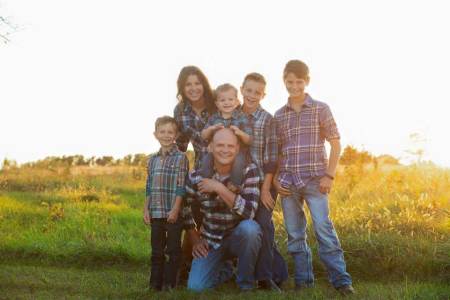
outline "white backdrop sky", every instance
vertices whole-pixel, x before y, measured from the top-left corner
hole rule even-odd
[[[450,166],[449,120],[450,92],[447,82],[450,70],[449,5],[447,1],[200,1],[192,1],[32,0],[0,0],[0,15],[8,17],[23,29],[11,36],[12,43],[0,46],[0,160],[5,157],[22,162],[39,159],[52,155],[112,155],[118,158],[131,153],[149,153],[157,150],[158,146],[152,134],[154,121],[160,115],[171,114],[176,103],[176,80],[180,69],[185,65],[198,65],[209,78],[213,86],[226,82],[239,86],[245,74],[254,71],[262,73],[268,81],[267,95],[262,104],[271,113],[285,104],[287,95],[282,82],[282,71],[285,63],[292,58],[304,60],[311,68],[311,83],[308,90],[313,97],[330,105],[337,121],[344,145],[350,144],[377,154],[387,153],[406,159],[405,150],[417,147],[425,148],[426,157],[443,166]],[[409,141],[409,134],[419,132],[425,140],[416,146]]]

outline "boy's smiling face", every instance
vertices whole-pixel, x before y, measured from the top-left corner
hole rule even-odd
[[[299,98],[304,96],[306,86],[309,84],[309,77],[305,79],[297,77],[294,73],[289,73],[284,77],[284,82],[290,98]]]
[[[241,88],[241,93],[243,97],[243,107],[245,111],[253,112],[259,107],[260,101],[264,98],[265,94],[265,84],[261,82],[258,82],[250,79],[245,81],[244,85]]]
[[[174,143],[177,136],[177,131],[176,126],[172,123],[167,123],[165,124],[159,125],[154,133],[154,135],[159,142],[162,148],[167,148],[171,147]]]
[[[228,90],[222,91],[217,94],[217,97],[215,103],[219,112],[224,113],[232,113],[239,104],[239,101],[235,92],[232,88]]]

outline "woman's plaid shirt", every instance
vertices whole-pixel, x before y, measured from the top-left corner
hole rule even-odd
[[[174,117],[177,122],[180,134],[176,141],[179,149],[184,152],[186,152],[189,142],[191,142],[194,149],[195,157],[195,168],[199,168],[203,157],[209,151],[207,150],[208,144],[201,136],[201,132],[204,128],[209,118],[209,112],[205,109],[201,112],[200,116],[195,113],[190,103],[188,102],[179,102],[174,109]]]

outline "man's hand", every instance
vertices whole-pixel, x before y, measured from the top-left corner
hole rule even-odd
[[[261,189],[261,201],[266,208],[271,211],[272,210],[274,209],[275,202],[269,190],[263,189]]]
[[[148,225],[151,223],[151,217],[149,212],[148,209],[144,209],[143,218],[145,224]]]
[[[322,194],[326,194],[330,193],[333,182],[332,179],[329,178],[325,176],[324,176],[320,179],[319,186],[319,190]]]
[[[291,195],[291,191],[290,190],[283,187],[281,185],[277,178],[274,175],[273,184],[274,186],[278,192],[281,196],[289,196]]]
[[[178,208],[174,207],[175,208],[172,208],[168,215],[167,220],[168,223],[176,223],[177,220],[179,215],[180,210]]]
[[[192,254],[194,258],[203,258],[207,256],[209,251],[209,246],[206,240],[200,239],[193,245],[192,252]]]
[[[218,184],[222,184],[216,180],[207,178],[203,178],[199,184],[198,182],[198,188],[201,193],[211,193],[216,192],[216,191]]]

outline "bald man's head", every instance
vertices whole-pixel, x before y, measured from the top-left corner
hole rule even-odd
[[[227,128],[223,128],[216,131],[214,135],[210,145],[210,149],[214,158],[214,163],[220,165],[216,165],[216,167],[220,166],[231,165],[233,164],[235,158],[239,152],[239,141],[237,137],[231,129]]]
[[[227,139],[235,141],[235,143],[239,144],[238,143],[238,139],[234,132],[231,129],[227,128],[223,128],[216,131],[213,136],[212,142],[214,142],[216,140],[220,140]]]

